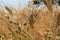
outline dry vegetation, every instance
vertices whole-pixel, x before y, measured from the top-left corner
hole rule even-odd
[[[29,9],[24,9],[16,11],[17,10],[12,10],[11,8],[5,7],[6,8],[6,12],[4,9],[0,8],[0,40],[60,40],[60,10],[59,12],[60,8],[57,12],[57,9],[54,5],[51,10],[53,11],[52,12],[46,7],[42,8],[38,10],[34,9],[35,8]],[[54,10],[52,10],[52,9],[53,9]]]

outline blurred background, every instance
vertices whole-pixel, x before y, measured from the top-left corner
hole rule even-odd
[[[30,0],[0,0],[0,7],[8,6],[11,7],[18,9],[16,8],[22,8],[27,6],[29,1],[32,1]]]

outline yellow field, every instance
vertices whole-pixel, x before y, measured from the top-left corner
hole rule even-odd
[[[32,8],[32,10],[31,9],[22,9],[21,11],[20,9],[17,11],[16,10],[13,10],[11,8],[6,7],[6,11],[4,9],[0,8],[0,40],[60,40],[60,11],[59,11],[60,9],[58,8],[58,9],[56,7],[53,6],[53,8],[51,10],[52,10],[52,12],[51,11],[49,11],[49,9],[47,7],[41,8],[41,9],[37,10],[33,8]],[[58,11],[57,11],[58,10]]]

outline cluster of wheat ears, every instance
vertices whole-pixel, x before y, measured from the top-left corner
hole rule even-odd
[[[59,7],[58,10],[56,6],[52,6],[50,2],[52,1],[50,0],[48,0],[47,3],[47,7],[42,8],[38,10],[33,8],[31,9],[27,9],[25,8],[21,10],[20,9],[16,10],[13,10],[13,9],[6,6],[5,6],[4,10],[3,8],[0,8],[0,40],[60,40],[60,13],[59,9],[60,11]]]

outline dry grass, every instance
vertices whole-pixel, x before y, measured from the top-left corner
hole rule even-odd
[[[5,7],[7,11],[7,12],[4,11],[4,9],[0,9],[0,34],[1,36],[0,36],[1,40],[60,40],[60,19],[59,18],[60,18],[60,15],[59,12],[57,12],[57,9],[54,6],[52,12],[50,12],[47,7],[44,7],[44,8],[40,9],[38,11],[35,9],[32,8],[32,10],[31,9],[22,9],[22,10],[15,11],[10,9],[11,8]],[[7,14],[6,14],[7,13]],[[6,16],[7,15],[7,16]]]

